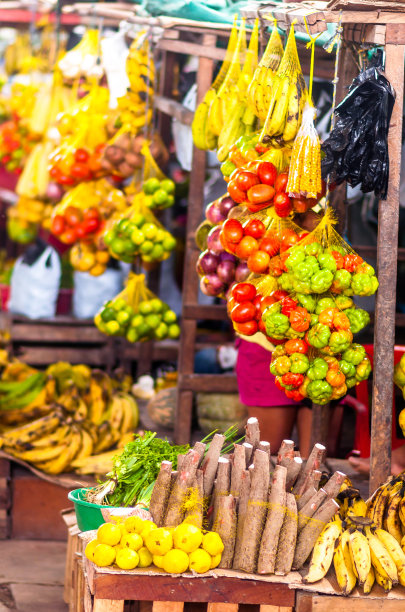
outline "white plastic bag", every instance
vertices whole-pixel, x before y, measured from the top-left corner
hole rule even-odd
[[[9,308],[10,312],[23,315],[32,319],[51,318],[55,316],[61,276],[61,264],[57,252],[52,247],[47,246],[37,260],[30,265],[24,261],[24,256],[18,258],[14,266],[11,279]]]
[[[96,277],[86,272],[74,272],[73,312],[74,316],[81,319],[93,318],[105,302],[115,297],[123,289],[123,275],[121,269],[107,269],[104,273]]]

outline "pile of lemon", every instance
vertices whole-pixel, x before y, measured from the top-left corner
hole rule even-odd
[[[115,563],[120,569],[128,570],[148,567],[152,564],[170,574],[179,574],[189,570],[199,573],[204,573],[219,566],[224,545],[219,535],[214,532],[204,531],[189,523],[184,522],[174,528],[157,527],[152,521],[142,519],[136,516],[131,516],[122,521],[118,519],[114,522],[105,523],[98,528],[96,538],[88,543],[85,550],[86,557],[100,567],[110,566]]]

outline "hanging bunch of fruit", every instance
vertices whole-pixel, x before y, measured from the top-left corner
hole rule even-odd
[[[135,342],[153,339],[160,340],[167,338],[175,339],[179,336],[180,330],[175,312],[170,310],[169,306],[152,293],[145,285],[145,278],[144,274],[136,275],[132,274],[129,278],[126,288],[112,300],[105,303],[100,311],[95,317],[95,324],[102,333],[114,336],[123,336],[130,342]]]
[[[0,379],[0,447],[4,452],[49,474],[57,474],[73,469],[75,461],[103,452],[119,445],[125,445],[129,435],[138,425],[138,409],[130,390],[132,382],[130,377],[111,378],[100,370],[92,370],[84,365],[72,365],[60,362],[49,366],[45,372],[40,372],[21,362],[14,361],[7,364]]]
[[[99,31],[95,29],[87,29],[79,43],[73,48],[63,55],[63,57],[58,61],[57,66],[66,81],[71,82],[76,81],[80,78],[100,80],[104,73],[103,67],[100,62],[100,40]]]

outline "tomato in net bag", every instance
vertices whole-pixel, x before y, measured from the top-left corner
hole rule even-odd
[[[113,257],[128,263],[133,263],[138,255],[144,263],[167,260],[176,245],[176,240],[164,227],[158,220],[145,202],[146,195],[141,192],[134,196],[130,207],[122,214],[117,215],[109,221],[104,236],[104,241]]]
[[[300,243],[290,249],[283,263],[284,272],[278,277],[279,286],[286,291],[307,294],[320,294],[330,291],[335,294],[366,296],[373,295],[378,288],[378,281],[373,267],[366,263],[343,239],[336,231],[333,226],[336,222],[332,210],[328,207],[324,216],[314,231],[304,237]]]
[[[105,179],[80,183],[64,195],[61,201],[54,209],[50,229],[51,233],[57,237],[62,243],[71,244],[83,239],[88,240],[101,233],[104,229],[105,221],[118,212],[123,212],[127,207],[127,202],[123,192],[115,188]]]
[[[121,336],[132,342],[151,340],[161,340],[167,338],[175,339],[179,336],[180,330],[175,312],[170,310],[169,306],[147,288],[144,274],[137,275],[130,273],[126,287],[114,299],[105,303],[94,319],[96,325],[101,332],[113,336]]]

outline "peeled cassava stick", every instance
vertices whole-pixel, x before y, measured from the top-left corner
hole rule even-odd
[[[232,458],[231,471],[230,492],[234,497],[238,499],[239,497],[242,479],[242,475],[246,468],[245,450],[243,446],[239,444],[235,444],[234,448],[234,452]]]
[[[267,441],[260,441],[258,447],[258,449],[263,451],[267,453],[269,456],[269,457],[271,456],[271,452],[270,443]]]
[[[241,476],[241,482],[240,493],[238,502],[237,517],[237,529],[236,540],[233,564],[233,568],[235,568],[239,562],[242,541],[243,529],[245,521],[248,503],[250,488],[250,474],[248,470],[245,470]]]
[[[168,461],[162,461],[158,475],[153,489],[149,506],[149,510],[153,518],[153,520],[158,527],[162,526],[167,503],[170,493],[170,486],[172,462]]]
[[[178,454],[177,457],[177,466],[178,470],[181,470],[182,468],[185,457],[185,455],[183,454]]]
[[[277,464],[286,467],[293,461],[294,457],[294,441],[285,439],[282,442],[279,450],[277,456]]]
[[[325,455],[326,449],[322,444],[316,443],[313,448],[304,468],[301,472],[295,485],[293,491],[294,495],[301,496],[312,480],[312,473],[314,470],[318,470],[323,461]]]
[[[199,441],[198,441],[194,444],[193,449],[199,454],[200,458],[200,461],[202,461],[205,453],[206,446],[207,445]]]
[[[253,447],[253,451],[259,446],[260,440],[260,431],[258,419],[254,417],[250,417],[247,421],[245,428],[245,442],[251,443]]]
[[[170,490],[172,490],[175,482],[177,478],[178,474],[178,471],[176,470],[174,471],[172,471],[170,477]]]
[[[181,523],[184,511],[184,504],[187,494],[188,489],[192,486],[200,459],[198,453],[193,450],[188,451],[184,464],[188,458],[189,469],[183,469],[179,471],[168,499],[166,515],[164,519],[164,526],[169,527],[175,527]]]
[[[328,498],[335,498],[338,494],[340,490],[341,486],[347,476],[342,472],[336,471],[329,479],[323,487],[327,494]]]
[[[215,522],[212,530],[219,534],[224,545],[224,549],[221,556],[219,567],[225,569],[231,569],[234,556],[234,551],[235,545],[237,524],[236,505],[236,499],[231,495],[227,496],[223,496],[218,499],[218,509]]]
[[[291,493],[286,493],[286,509],[282,527],[280,533],[277,551],[275,567],[275,575],[286,575],[291,571],[296,543],[297,535],[297,507],[294,495]]]
[[[315,488],[317,490],[322,476],[322,472],[318,470],[314,470],[311,475],[311,483]]]
[[[218,510],[218,504],[220,497],[229,495],[230,486],[231,466],[230,461],[224,457],[220,457],[218,461],[218,467],[217,474],[213,491],[212,500],[211,504],[213,507],[212,523],[215,523]]]
[[[286,491],[290,491],[299,475],[303,464],[303,460],[299,457],[294,457],[293,461],[287,466],[286,490]]]
[[[220,454],[225,438],[226,437],[220,434],[215,434],[211,442],[208,450],[202,462],[201,466],[204,476],[204,496],[208,498],[211,494],[218,465]]]
[[[245,442],[241,445],[244,447],[245,451],[246,466],[249,466],[253,453],[253,448],[252,444]]]
[[[273,473],[269,498],[269,507],[264,531],[262,537],[258,560],[257,570],[259,574],[269,574],[274,573],[277,550],[280,532],[284,519],[286,499],[286,493],[285,488],[287,471],[286,467],[280,465],[276,465]]]
[[[313,486],[310,486],[304,493],[301,497],[296,497],[296,501],[298,510],[300,511],[306,504],[309,501],[316,495],[317,491]]]
[[[327,494],[325,490],[321,488],[322,489],[318,490],[314,497],[305,504],[299,512],[298,517],[298,534],[304,528],[311,518],[320,507],[327,498]]]
[[[250,490],[248,504],[243,529],[238,562],[234,569],[239,569],[248,573],[254,573],[257,565],[257,559],[267,511],[267,506],[269,483],[270,479],[268,455],[262,451],[256,450],[254,454],[254,469],[252,470]]]
[[[300,569],[310,554],[318,537],[326,524],[339,509],[339,504],[332,499],[330,499],[325,502],[313,516],[298,536],[294,557],[293,565],[293,569]]]
[[[203,522],[204,501],[203,482],[203,474],[201,470],[197,469],[195,477],[188,495],[188,500],[189,506],[184,515],[184,521],[193,525],[201,529]]]

